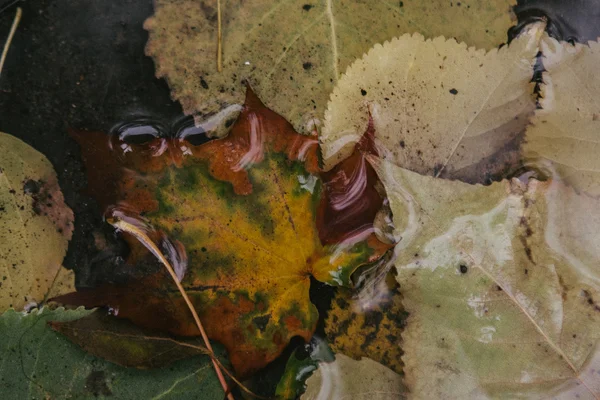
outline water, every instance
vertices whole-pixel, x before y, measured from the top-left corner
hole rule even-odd
[[[78,287],[93,287],[103,282],[123,282],[132,277],[121,270],[131,249],[103,223],[105,205],[101,191],[110,192],[116,175],[106,172],[110,167],[100,164],[98,173],[107,175],[106,185],[93,192],[85,192],[87,179],[79,145],[66,134],[69,128],[111,133],[94,145],[108,147],[122,159],[145,150],[150,157],[159,157],[171,151],[186,153],[224,135],[242,109],[235,105],[212,117],[196,119],[184,116],[178,103],[172,102],[166,82],[154,78],[154,64],[142,54],[147,35],[141,28],[144,19],[152,13],[151,1],[85,5],[72,1],[57,2],[22,2],[25,17],[16,37],[0,83],[0,131],[9,132],[23,139],[44,153],[55,166],[65,198],[76,214],[76,230],[64,265],[76,270]],[[549,32],[558,39],[574,42],[584,42],[600,35],[597,25],[599,5],[595,1],[580,2],[567,6],[561,2],[524,1],[516,8],[520,23],[507,34],[512,38],[530,21],[547,18]],[[373,171],[365,171],[370,166],[362,158],[360,175],[349,169],[343,184],[351,183],[349,191],[330,186],[332,209],[355,209],[347,220],[358,226],[359,234],[364,234],[363,227],[377,216],[380,238],[384,243],[399,239],[389,230],[390,220],[389,211],[377,213],[381,205],[390,206],[373,184]],[[352,278],[357,288],[353,298],[360,313],[375,309],[389,297],[394,255],[388,254],[384,260],[374,266],[359,270]],[[303,341],[296,338],[272,364],[257,374],[251,388],[258,393],[271,394],[292,352],[303,347]],[[324,317],[337,291],[313,280],[310,284],[311,296],[320,313],[316,337],[334,339],[325,327]],[[559,179],[565,175],[543,163],[529,161],[509,173],[525,183],[535,178],[542,180]],[[578,254],[563,251],[564,258],[595,257],[591,233],[583,238]],[[334,220],[325,222],[323,241],[341,231],[346,232],[345,222]],[[14,6],[4,9],[0,2],[0,32],[6,32],[12,20]],[[170,243],[171,259],[180,261],[184,258],[176,244]],[[96,245],[99,227],[108,244],[100,253]],[[366,192],[370,202],[357,202],[353,193]],[[415,262],[428,263],[426,255],[414,253]],[[597,301],[586,288],[586,302],[596,306]],[[562,207],[579,202],[571,197],[561,200]],[[160,271],[160,264],[150,262],[147,271]],[[554,221],[561,221],[560,210],[553,210]],[[560,198],[559,194],[549,191],[548,198]],[[544,60],[540,58],[537,70],[541,73]],[[595,217],[594,209],[590,208],[590,220]],[[331,181],[337,178],[324,176]]]

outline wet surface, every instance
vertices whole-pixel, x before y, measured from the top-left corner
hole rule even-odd
[[[140,121],[160,128],[176,125],[184,118],[179,105],[171,101],[166,81],[155,78],[153,61],[143,54],[147,36],[142,27],[143,22],[152,12],[152,1],[129,0],[117,2],[86,2],[66,0],[61,2],[45,1],[23,1],[4,10],[0,15],[0,30],[3,40],[11,25],[17,5],[23,8],[23,17],[14,38],[0,81],[0,131],[11,133],[44,153],[56,169],[67,203],[76,214],[76,231],[65,263],[68,268],[88,263],[94,246],[91,229],[100,224],[102,213],[92,199],[82,194],[86,181],[79,148],[75,141],[68,136],[68,128],[109,131],[116,126]],[[0,9],[9,2],[0,2]]]
[[[144,136],[188,134],[189,120],[185,119],[178,104],[171,101],[166,81],[155,78],[153,61],[143,53],[148,34],[142,28],[143,21],[152,14],[152,0],[126,0],[118,2],[83,2],[74,0],[50,1],[42,0],[22,1],[0,0],[0,32],[8,32],[17,6],[23,7],[23,18],[15,35],[0,81],[0,130],[15,135],[45,154],[55,167],[67,202],[76,214],[76,232],[65,263],[68,268],[89,263],[94,246],[91,229],[99,224],[101,212],[93,200],[82,194],[86,181],[79,148],[75,141],[67,135],[68,128],[124,132]],[[552,1],[522,0],[516,9],[522,23],[545,15],[549,18],[551,31],[562,39],[585,41],[600,36],[600,0]]]
[[[208,139],[182,113],[180,106],[170,100],[169,91],[166,81],[155,79],[153,61],[143,54],[147,35],[142,28],[143,21],[152,14],[152,0],[136,0],[83,2],[75,0],[48,1],[38,0],[18,2],[23,9],[23,18],[15,36],[0,82],[0,130],[15,135],[45,154],[55,167],[67,203],[76,214],[76,229],[65,264],[69,268],[90,265],[98,255],[92,231],[102,224],[102,210],[93,199],[82,193],[87,184],[79,146],[68,134],[68,128],[115,133],[124,141],[139,144],[160,136],[186,137],[195,146]],[[544,17],[548,18],[550,32],[559,39],[584,42],[600,36],[600,0],[550,1],[524,0],[515,8],[522,24]],[[0,1],[0,38],[10,29],[16,5],[4,6],[14,1]],[[312,284],[311,300],[325,310],[334,294],[330,287],[318,288]],[[269,374],[278,375],[293,348],[300,344],[293,343],[264,374],[266,381]],[[94,391],[104,395],[102,376],[94,375],[89,378]],[[79,273],[77,283],[84,286],[103,278]],[[317,331],[320,336],[326,336],[322,317]],[[117,253],[104,255],[110,260]]]

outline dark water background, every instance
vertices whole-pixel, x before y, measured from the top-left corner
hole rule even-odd
[[[92,230],[101,225],[101,211],[94,200],[81,193],[87,184],[79,147],[66,131],[71,127],[108,132],[119,124],[144,119],[154,124],[166,135],[176,129],[184,117],[179,104],[171,101],[166,81],[155,78],[153,61],[143,53],[148,34],[142,28],[143,21],[153,13],[151,0],[0,0],[0,39],[9,33],[17,5],[23,8],[23,17],[14,38],[0,81],[0,131],[15,135],[46,155],[55,168],[67,203],[76,214],[76,228],[65,262],[65,267],[78,269],[77,283],[81,286],[92,286],[97,277],[89,272],[95,252]],[[520,25],[545,16],[549,21],[549,31],[558,39],[583,42],[596,39],[600,34],[600,0],[522,0],[515,9]],[[332,289],[314,284],[311,291],[312,300],[321,306],[331,298]],[[265,379],[283,368],[289,350],[262,375]],[[507,39],[516,33],[516,28],[507,33]]]

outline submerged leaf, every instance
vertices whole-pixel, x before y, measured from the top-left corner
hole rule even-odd
[[[407,316],[402,303],[402,298],[397,283],[393,274],[388,274],[384,279],[373,282],[372,287],[356,293],[346,288],[339,288],[326,317],[325,326],[327,338],[333,351],[337,353],[342,353],[357,360],[363,357],[367,357],[389,368],[398,373],[402,373],[402,342],[401,334],[404,328]]]
[[[158,77],[167,77],[173,98],[180,101],[186,113],[213,113],[230,105],[242,103],[244,99],[244,80],[249,81],[269,107],[283,116],[301,131],[312,118],[321,119],[330,93],[342,72],[373,45],[404,33],[418,31],[427,36],[443,35],[456,38],[481,48],[491,48],[506,41],[506,31],[511,25],[513,0],[496,0],[483,2],[453,2],[445,0],[391,2],[362,0],[345,1],[337,0],[321,0],[310,2],[303,0],[281,1],[261,0],[243,1],[221,0],[222,17],[223,71],[217,72],[217,15],[216,2],[185,0],[159,0],[155,3],[155,15],[146,21],[145,28],[150,32],[146,53],[154,58]]]
[[[336,360],[332,363],[320,363],[319,368],[307,381],[307,389],[301,400],[336,400],[340,399],[349,400],[377,400],[402,399],[406,398],[407,391],[402,382],[401,376],[380,364],[368,358],[363,358],[358,362],[342,354],[336,354]]]
[[[406,383],[415,399],[446,398],[515,398],[519,396],[594,399],[600,396],[598,373],[600,369],[600,240],[600,205],[595,199],[577,194],[557,181],[540,182],[532,179],[526,184],[517,180],[495,183],[487,187],[421,176],[385,161],[372,160],[388,192],[398,235],[403,238],[396,247],[396,266],[406,309],[410,314],[403,335],[403,343]]]
[[[118,204],[108,212],[110,217],[126,218],[148,232],[158,248],[187,265],[187,270],[181,282],[198,312],[209,337],[225,345],[236,372],[242,377],[248,376],[277,357],[295,335],[307,340],[313,335],[318,316],[315,306],[309,300],[310,277],[335,285],[349,284],[349,275],[359,266],[377,258],[390,247],[378,241],[372,229],[349,235],[341,234],[344,240],[322,244],[316,224],[316,212],[321,186],[317,173],[317,142],[314,137],[298,135],[284,119],[266,108],[249,89],[245,106],[228,137],[196,146],[179,139],[157,139],[146,146],[129,144],[113,145],[113,149],[124,149],[123,154],[86,146],[87,138],[91,136],[91,143],[97,143],[99,134],[82,134],[75,136],[83,145],[90,168],[94,168],[93,158],[117,160],[119,173],[117,183],[112,185],[113,198],[104,196],[105,205]],[[166,330],[178,335],[198,335],[197,328],[184,302],[171,281],[162,271],[141,274],[141,266],[137,276],[124,286],[105,285],[93,290],[84,290],[56,299],[71,304],[112,307],[118,315],[145,327]],[[131,248],[129,263],[139,266],[152,257],[134,236],[126,235]]]
[[[531,126],[527,129],[524,156],[532,167],[537,167],[567,182],[577,189],[591,194],[595,196],[600,195],[600,159],[597,154],[600,147],[600,82],[597,77],[600,60],[600,43],[591,41],[587,45],[559,42],[545,34],[541,44],[542,58],[545,71],[541,88],[540,109],[536,111]]]
[[[181,359],[197,355],[209,355],[208,351],[201,340],[195,339],[175,339],[171,336],[154,331],[145,330],[134,325],[131,322],[97,311],[78,319],[70,321],[54,321],[48,322],[51,328],[64,335],[88,353],[124,367],[146,368],[161,368]]]
[[[46,157],[22,141],[8,134],[0,132],[0,312],[10,308],[21,309],[29,302],[39,303],[46,299],[49,294],[53,296],[74,290],[72,273],[63,268],[62,264],[73,230],[73,213],[65,203],[53,167]]]
[[[146,370],[128,369],[88,355],[48,326],[48,322],[62,323],[71,322],[88,315],[94,311],[80,309],[69,311],[63,309],[51,310],[45,308],[40,311],[36,310],[29,314],[20,313],[10,310],[0,316],[0,385],[4,399],[62,399],[66,398],[81,399],[113,398],[127,400],[161,398],[223,400],[223,391],[211,366],[210,358],[206,356],[192,358],[172,364],[169,368]]]
[[[429,41],[419,34],[404,36],[374,47],[361,59],[351,65],[333,90],[325,117],[325,124],[321,141],[326,170],[349,155],[354,144],[368,125],[369,115],[373,118],[377,141],[382,147],[382,156],[400,166],[422,174],[482,183],[494,178],[517,164],[519,145],[529,117],[535,107],[531,78],[543,25],[537,23],[509,45],[489,52],[468,48],[466,44],[438,37]]]

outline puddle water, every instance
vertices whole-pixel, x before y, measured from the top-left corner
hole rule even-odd
[[[596,76],[600,50],[597,44],[581,45],[600,36],[598,7],[591,0],[570,8],[561,2],[520,1],[499,53],[504,57],[528,34],[534,24],[544,24],[546,33],[533,53],[502,65],[501,60],[443,41],[403,37],[412,44],[366,52],[360,67],[341,75],[356,57],[341,55],[362,38],[332,44],[338,61],[347,63],[335,79],[320,70],[324,61],[315,45],[301,37],[336,16],[338,4],[333,0],[315,20],[320,4],[300,4],[301,49],[294,62],[303,67],[296,71],[282,62],[294,43],[283,48],[281,58],[270,63],[268,84],[252,73],[261,66],[251,48],[238,60],[229,58],[272,15],[287,22],[278,6],[255,5],[263,17],[256,27],[248,23],[246,34],[226,32],[224,49],[197,50],[186,37],[202,34],[186,22],[179,52],[153,61],[143,53],[149,35],[140,28],[153,11],[150,1],[86,8],[69,0],[61,4],[0,2],[0,35],[8,31],[16,5],[24,8],[24,16],[0,79],[0,131],[15,135],[45,154],[54,166],[67,202],[76,215],[76,230],[63,264],[75,272],[76,292],[55,297],[60,305],[100,307],[100,312],[183,341],[200,334],[188,306],[196,309],[209,337],[228,351],[220,367],[240,379],[226,379],[234,399],[256,395],[282,399],[325,400],[345,399],[359,391],[377,399],[416,398],[506,398],[560,395],[600,399],[598,340],[600,328],[600,245],[600,181],[597,151],[600,115],[600,84]],[[229,82],[217,80],[211,71],[198,76],[170,59],[189,61],[195,51],[206,56],[223,50],[224,60],[245,68]],[[216,9],[204,3],[187,14],[216,21]],[[172,267],[191,300],[182,298],[164,266]],[[283,88],[290,83],[315,95],[308,102]],[[332,25],[340,31],[364,28],[350,17]],[[90,23],[89,29],[71,27],[67,15]],[[204,105],[195,95],[221,86]],[[409,13],[412,2],[399,2],[398,19]],[[179,73],[198,83],[182,90]],[[334,93],[320,104],[318,88]],[[244,84],[249,90],[245,102],[236,97]],[[260,43],[266,49],[278,40],[277,34]],[[226,26],[234,19],[227,7],[222,18]],[[487,83],[502,73],[506,75],[491,89]],[[219,396],[225,396],[217,379],[210,376]],[[395,71],[405,71],[404,82],[397,84]],[[110,24],[111,30],[93,31],[99,24]],[[505,356],[514,359],[515,367],[507,366]],[[173,39],[158,37],[155,46]],[[545,387],[535,382],[563,382]],[[339,103],[345,110],[335,115]]]

